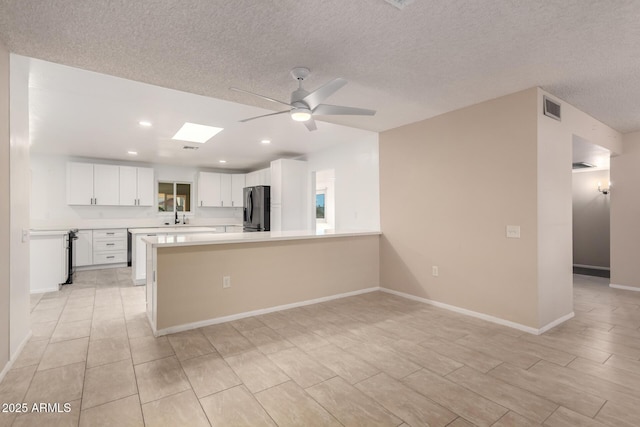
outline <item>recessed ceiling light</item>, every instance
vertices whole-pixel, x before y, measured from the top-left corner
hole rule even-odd
[[[219,163],[225,163],[228,161],[224,160],[219,160]]]
[[[263,144],[270,144],[271,142],[272,141],[268,139],[264,139],[260,142]]]
[[[138,152],[136,151],[128,151],[129,156],[130,155],[134,155],[132,156],[138,155]]]
[[[205,143],[216,134],[223,130],[223,128],[214,127],[186,122],[172,138],[172,139],[177,140],[201,143]]]
[[[151,127],[152,125],[152,123],[148,121],[146,121],[142,120],[144,121],[139,121],[139,125],[145,127]]]

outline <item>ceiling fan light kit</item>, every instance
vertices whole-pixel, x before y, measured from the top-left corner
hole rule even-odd
[[[294,121],[303,122],[310,132],[317,129],[312,115],[364,115],[373,116],[376,112],[372,110],[350,107],[322,104],[323,101],[345,85],[347,81],[341,78],[336,78],[310,93],[305,90],[302,86],[302,82],[310,75],[310,69],[303,67],[296,67],[291,70],[292,77],[298,81],[298,88],[292,92],[290,104],[282,101],[262,95],[233,87],[229,88],[232,90],[256,96],[269,101],[289,106],[289,110],[282,111],[241,120],[240,123],[260,118],[288,113]]]
[[[292,109],[290,113],[293,120],[303,122],[308,121],[311,117],[311,111],[305,108],[294,108],[296,109]]]

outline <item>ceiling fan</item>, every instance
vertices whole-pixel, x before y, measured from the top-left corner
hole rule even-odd
[[[278,112],[263,115],[242,120],[239,122],[245,122],[260,118],[288,113],[290,114],[293,120],[303,122],[309,131],[313,131],[317,129],[313,116],[316,115],[364,115],[373,116],[377,112],[373,110],[359,108],[322,104],[324,100],[348,83],[344,78],[337,78],[329,82],[312,92],[308,92],[302,86],[302,82],[310,75],[310,70],[303,67],[298,67],[291,70],[292,77],[298,81],[298,89],[293,91],[291,95],[291,101],[289,103],[265,96],[237,88],[231,86],[231,90],[252,95],[274,102],[288,106],[290,109]]]

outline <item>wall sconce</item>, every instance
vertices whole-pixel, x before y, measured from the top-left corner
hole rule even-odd
[[[608,195],[610,192],[611,183],[609,181],[609,188],[605,188],[603,189],[601,185],[601,182],[598,182],[598,191],[605,195]]]

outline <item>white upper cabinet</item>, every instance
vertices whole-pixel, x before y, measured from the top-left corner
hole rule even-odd
[[[226,207],[232,207],[232,175],[228,174],[220,174],[220,183],[221,205],[219,206]]]
[[[68,205],[153,206],[154,198],[154,170],[150,168],[142,168],[125,166],[72,162],[67,162],[67,201]]]
[[[155,187],[154,172],[154,168],[137,168],[137,181],[138,203],[139,206],[153,206],[154,204]]]
[[[221,207],[222,202],[221,197],[221,173],[199,172],[198,177],[198,207]]]
[[[245,183],[245,187],[249,187],[263,185],[270,185],[271,179],[271,172],[270,168],[266,168],[260,170],[251,172],[246,174]]]
[[[94,196],[93,177],[93,164],[85,163],[69,162],[67,165],[67,204],[72,205],[93,205]]]
[[[119,205],[128,206],[137,206],[137,167],[121,166],[120,165],[119,170],[120,187],[119,192]]]
[[[69,162],[67,165],[67,203],[71,205],[119,205],[119,167],[112,165],[105,165],[85,163]]]
[[[123,206],[152,206],[154,197],[154,170],[151,168],[144,168],[124,166],[119,166],[120,187],[119,194],[119,204]]]
[[[243,199],[244,197],[243,190],[245,186],[245,174],[232,174],[231,177],[231,206],[236,207],[243,207],[244,202]]]
[[[94,164],[94,205],[119,205],[119,191],[120,187],[119,182],[119,166],[113,165],[108,165]]]
[[[232,174],[208,172],[198,172],[198,207],[243,207],[243,190],[245,183],[245,174]]]

